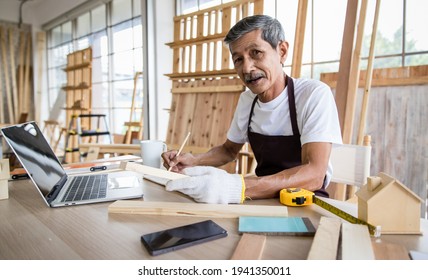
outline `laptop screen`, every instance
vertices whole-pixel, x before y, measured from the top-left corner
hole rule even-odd
[[[29,122],[23,124],[2,128],[2,132],[5,139],[18,158],[20,162],[45,197],[66,173],[65,172],[61,164],[35,122]]]

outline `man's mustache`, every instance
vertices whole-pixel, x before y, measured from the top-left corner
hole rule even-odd
[[[244,77],[245,82],[248,83],[260,78],[265,78],[265,75],[262,73],[251,73],[249,74],[245,74]]]

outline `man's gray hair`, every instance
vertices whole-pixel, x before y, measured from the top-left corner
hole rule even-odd
[[[261,38],[267,42],[275,49],[280,41],[285,41],[285,36],[284,31],[280,22],[276,19],[266,15],[254,15],[242,19],[235,24],[230,30],[223,41],[227,44],[229,44],[235,41],[244,35],[250,32],[258,29],[262,30]]]

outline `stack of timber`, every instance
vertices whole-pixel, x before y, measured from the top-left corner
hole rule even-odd
[[[242,0],[228,3],[180,16],[174,17],[174,42],[167,44],[173,49],[173,73],[167,75],[172,81],[172,101],[166,141],[169,147],[179,146],[188,133],[191,132],[191,139],[187,142],[189,146],[200,148],[205,151],[224,142],[229,128],[240,93],[244,91],[245,87],[237,76],[231,62],[229,49],[222,41],[231,27],[242,18],[250,15],[263,13],[263,0]],[[236,164],[232,163],[221,167],[230,172],[235,172]]]
[[[24,25],[20,28],[14,24],[0,23],[0,84],[0,108],[3,108],[0,112],[0,123],[16,123],[21,120],[20,115],[27,114],[34,112],[33,104],[32,71],[31,59],[32,47],[32,41],[31,30]]]

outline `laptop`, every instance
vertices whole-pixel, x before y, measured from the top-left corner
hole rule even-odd
[[[125,199],[138,198],[143,196],[142,176],[135,172],[129,171],[105,172],[95,172],[92,174],[78,175],[74,174],[67,174],[63,167],[36,123],[33,121],[25,123],[1,128],[4,138],[16,156],[48,206],[55,207],[94,203]]]

